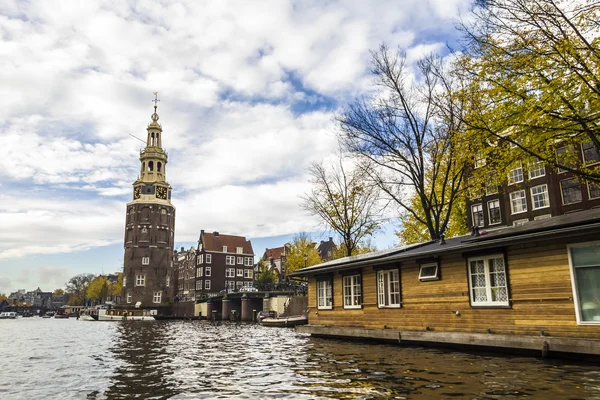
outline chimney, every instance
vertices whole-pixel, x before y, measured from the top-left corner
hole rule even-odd
[[[476,236],[476,237],[480,236],[479,229],[479,227],[477,226],[473,226],[471,236]]]
[[[333,238],[331,237],[329,237],[329,242],[333,242]]]
[[[219,232],[218,231],[214,231],[213,234],[215,236],[219,236]]]
[[[446,244],[445,240],[444,235],[440,235],[440,239],[439,244],[442,245]]]

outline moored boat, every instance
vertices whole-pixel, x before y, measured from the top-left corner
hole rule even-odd
[[[17,313],[15,312],[3,312],[1,313],[0,314],[0,319],[16,319],[17,317]]]
[[[102,309],[98,311],[97,316],[95,316],[98,321],[132,321],[130,320],[138,321],[155,321],[154,315],[157,310],[136,309],[114,309],[106,310]]]
[[[261,320],[261,325],[269,327],[294,327],[298,325],[303,325],[308,324],[308,318],[306,314],[294,316],[285,317],[271,318],[265,318]]]

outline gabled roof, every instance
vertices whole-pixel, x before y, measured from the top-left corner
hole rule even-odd
[[[281,246],[283,247],[271,248],[272,249],[267,248],[264,253],[262,259],[266,261],[267,261],[271,258],[274,260],[279,260],[285,253],[285,246]]]
[[[508,227],[490,232],[483,232],[478,236],[467,235],[446,239],[443,244],[439,241],[430,241],[402,247],[396,247],[391,249],[338,259],[295,271],[289,276],[306,276],[346,269],[387,264],[406,260],[436,257],[444,254],[480,250],[516,243],[523,243],[549,239],[557,239],[580,235],[589,235],[590,239],[598,238],[600,233],[600,209],[594,209],[530,222],[516,227]]]
[[[201,235],[201,240],[206,251],[223,252],[223,246],[227,246],[228,252],[235,253],[237,247],[243,247],[243,254],[254,254],[251,242],[244,237],[232,235],[226,235],[215,232],[211,233],[205,232]]]

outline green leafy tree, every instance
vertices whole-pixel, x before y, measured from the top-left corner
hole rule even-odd
[[[266,288],[270,285],[274,284],[277,278],[277,274],[275,270],[270,268],[268,264],[264,260],[260,259],[258,262],[258,270],[254,277],[254,286],[257,288],[262,289]]]
[[[309,235],[305,233],[299,233],[294,238],[292,242],[289,246],[289,253],[286,254],[286,258],[284,264],[284,275],[286,275],[302,268],[322,263],[323,261],[318,252],[314,242],[311,241]]]
[[[303,208],[313,215],[317,215],[324,222],[327,227],[338,234],[343,242],[337,247],[344,250],[346,256],[352,255],[360,242],[378,230],[383,222],[383,211],[386,205],[380,201],[379,188],[370,182],[368,166],[357,166],[349,169],[344,164],[345,158],[340,155],[336,163],[326,167],[322,164],[313,163],[309,169],[313,187],[311,191],[303,197]]]
[[[586,180],[600,181],[600,166],[592,164],[588,161],[600,160],[600,38],[598,34],[600,15],[600,3],[596,1],[548,0],[483,0],[478,2],[469,21],[461,26],[465,41],[465,47],[457,63],[457,69],[470,84],[464,88],[463,96],[468,103],[465,121],[480,157],[497,160],[486,168],[495,171],[503,177],[516,161],[527,163],[541,161],[548,165],[569,171]],[[584,150],[588,163],[582,163],[577,155],[580,145]],[[556,147],[563,148],[557,157]],[[511,146],[498,146],[504,142]]]
[[[363,254],[375,251],[377,250],[376,246],[372,242],[369,237],[368,239],[362,241],[355,246],[351,255],[352,256]],[[336,246],[332,253],[332,260],[342,258],[347,256],[346,250],[341,246]]]
[[[3,301],[8,301],[8,298],[6,294],[2,293],[0,295],[0,303],[5,302]]]
[[[63,289],[62,288],[58,288],[53,291],[53,295],[60,296],[60,295],[64,295],[65,293]]]
[[[117,281],[115,282],[110,284],[110,289],[109,294],[112,296],[120,296],[122,292],[122,288],[123,274],[124,273],[120,272],[118,273],[117,274]]]
[[[84,305],[85,301],[85,295],[89,284],[94,278],[94,274],[87,274],[83,273],[85,274],[80,274],[73,277],[67,282],[66,287],[66,291],[71,294],[68,305]]]
[[[373,74],[380,90],[377,97],[353,102],[336,118],[341,131],[340,138],[345,147],[370,165],[369,177],[401,211],[411,214],[414,219],[425,226],[431,239],[437,239],[446,231],[453,209],[462,189],[465,169],[469,159],[468,142],[461,139],[465,132],[464,120],[465,100],[460,94],[464,85],[461,76],[447,70],[447,66],[438,58],[431,56],[418,61],[418,79],[414,78],[404,53],[391,51],[383,44],[378,51],[373,53]]]
[[[103,302],[107,297],[110,292],[110,284],[106,276],[102,275],[97,277],[96,277],[91,281],[87,287],[86,292],[86,297],[91,300],[95,302]]]

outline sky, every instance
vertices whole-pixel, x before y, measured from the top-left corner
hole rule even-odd
[[[299,232],[310,232],[314,241],[326,240],[332,234],[300,207],[300,196],[310,189],[307,167],[313,162],[328,162],[338,147],[333,115],[354,99],[373,93],[369,53],[382,43],[403,50],[412,62],[430,51],[444,55],[457,41],[456,20],[468,14],[471,0],[257,1],[38,1],[0,0],[0,293],[40,287],[47,292],[64,286],[68,279],[80,273],[110,273],[122,270],[126,203],[131,200],[133,183],[139,170],[139,150],[144,146],[136,137],[145,139],[155,92],[159,95],[158,112],[163,129],[163,146],[168,152],[167,179],[173,188],[172,201],[177,210],[175,238],[177,248],[194,246],[201,229],[245,236],[251,240],[257,257],[268,247],[281,246]],[[373,241],[380,250],[395,245],[397,223],[392,219]]]

